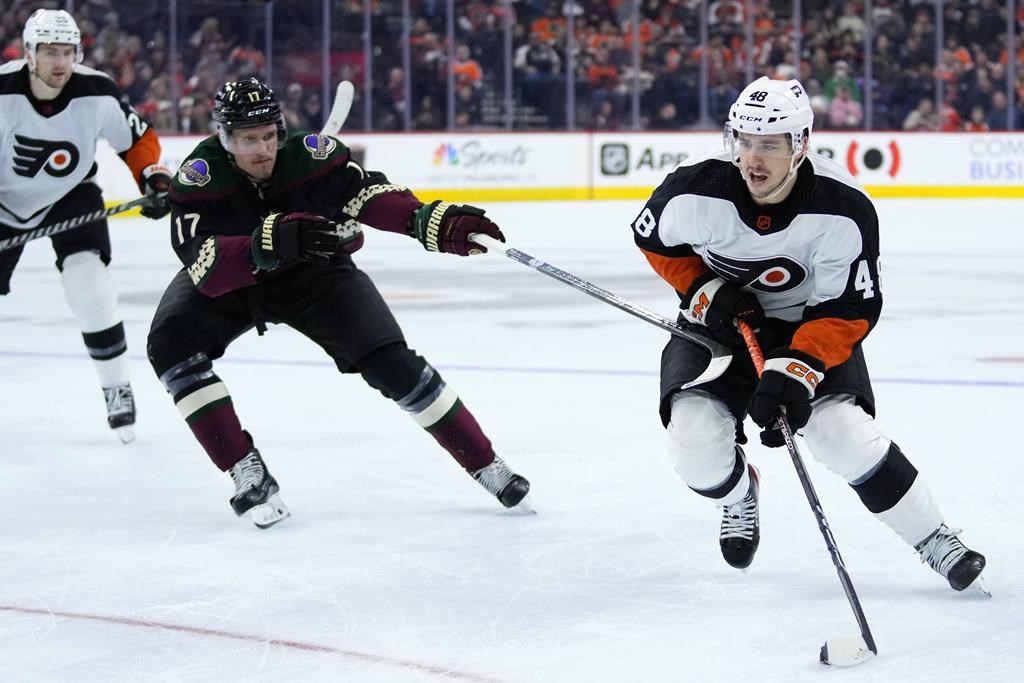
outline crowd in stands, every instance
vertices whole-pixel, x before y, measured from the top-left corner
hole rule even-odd
[[[455,15],[449,23],[446,0],[410,0],[408,75],[401,47],[405,33],[401,0],[370,0],[372,50],[363,50],[365,0],[331,0],[330,45],[324,46],[322,0],[294,0],[273,3],[273,53],[267,54],[267,5],[259,0],[178,0],[177,50],[169,50],[169,4],[114,0],[76,0],[73,11],[82,29],[85,64],[111,74],[131,102],[161,131],[207,132],[212,95],[223,81],[248,76],[267,77],[272,59],[271,85],[279,91],[290,127],[317,129],[324,119],[322,63],[326,47],[331,67],[328,82],[353,79],[358,91],[349,126],[364,129],[365,97],[370,96],[372,130],[504,128],[507,120],[506,77],[511,73],[514,128],[615,130],[639,124],[641,130],[714,129],[725,119],[729,106],[750,77],[800,78],[811,97],[817,129],[863,129],[870,109],[873,130],[1005,131],[1010,124],[1007,67],[1014,60],[1013,102],[1017,128],[1024,128],[1024,3],[1017,3],[1013,35],[1007,34],[1007,0],[945,0],[938,18],[933,0],[873,0],[868,23],[862,0],[801,0],[801,30],[794,31],[792,0],[454,0]],[[0,0],[0,43],[3,62],[21,57],[21,29],[33,8],[67,6],[60,0]],[[872,80],[866,81],[865,35],[869,36]],[[372,87],[366,88],[366,52],[372,56]],[[454,88],[454,119],[449,121],[448,87]],[[633,118],[634,92],[638,93],[639,122]],[[707,41],[701,44],[702,18],[706,20]]]

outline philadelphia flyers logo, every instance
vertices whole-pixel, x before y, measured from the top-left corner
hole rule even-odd
[[[746,286],[761,292],[774,293],[789,291],[801,285],[807,278],[807,268],[795,260],[785,256],[778,256],[759,259],[739,259],[718,254],[707,249],[704,260],[713,271],[724,279],[740,287]]]
[[[32,178],[37,176],[41,170],[54,177],[60,178],[70,175],[77,168],[80,157],[79,151],[75,145],[68,141],[54,141],[30,138],[25,136],[15,134],[15,140],[13,162],[15,173],[22,176]]]

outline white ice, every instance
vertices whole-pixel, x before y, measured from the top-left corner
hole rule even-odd
[[[718,681],[1018,681],[1024,658],[1024,545],[1020,406],[1024,396],[1024,229],[1019,202],[880,201],[885,301],[883,318],[866,343],[882,425],[916,464],[952,526],[988,557],[987,582],[994,598],[955,593],[896,536],[868,514],[845,484],[803,453],[879,646],[878,658],[842,672],[818,664],[818,649],[827,638],[858,634],[853,617],[787,454],[753,445],[747,451],[762,473],[762,543],[752,570],[740,574],[723,563],[717,545],[718,511],[681,484],[667,460],[657,409],[659,356],[667,334],[497,254],[468,259],[426,253],[412,240],[373,232],[358,257],[395,310],[411,345],[435,365],[479,419],[503,458],[532,481],[536,517],[504,510],[403,413],[354,376],[340,376],[318,347],[283,327],[239,339],[216,366],[278,480],[293,517],[265,532],[234,516],[227,503],[233,486],[198,447],[145,360],[146,335],[158,296],[179,266],[168,245],[168,226],[141,219],[112,220],[115,261],[139,407],[138,441],[124,447],[107,428],[100,389],[61,291],[48,243],[31,243],[0,306],[0,434],[0,679],[8,681],[281,681],[560,683]],[[673,318],[677,301],[634,248],[628,226],[643,202],[495,204],[488,207],[514,246]]]

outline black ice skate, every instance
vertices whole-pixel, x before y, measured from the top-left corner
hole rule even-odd
[[[472,477],[487,490],[497,497],[503,506],[510,508],[519,505],[528,494],[530,487],[528,480],[523,477],[512,472],[500,457],[495,456],[492,463],[476,471],[471,473]]]
[[[985,595],[992,596],[985,587],[981,575],[986,563],[985,557],[979,553],[966,548],[956,535],[963,531],[959,529],[950,529],[943,523],[933,534],[916,547],[922,562],[927,562],[931,568],[946,579],[954,590],[961,591],[972,585]]]
[[[750,484],[746,496],[737,503],[723,507],[720,537],[720,546],[723,557],[730,566],[745,570],[752,562],[759,544],[759,515],[758,511],[759,477],[758,470],[752,465],[748,465]]]
[[[132,388],[129,384],[103,389],[107,408],[108,424],[111,429],[115,430],[122,443],[128,443],[134,440],[135,436],[133,428],[136,420],[136,414]]]
[[[278,483],[268,471],[258,450],[254,446],[245,457],[228,470],[235,484],[235,494],[229,501],[237,516],[248,515],[251,521],[259,528],[268,528],[288,517],[290,513],[278,494],[279,490]]]

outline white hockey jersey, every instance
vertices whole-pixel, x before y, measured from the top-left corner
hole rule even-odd
[[[19,229],[31,229],[41,224],[52,206],[81,182],[91,182],[96,174],[95,151],[98,137],[104,137],[127,163],[141,188],[141,172],[145,167],[160,162],[160,143],[146,121],[130,106],[122,102],[119,88],[109,76],[87,67],[78,66],[56,100],[38,101],[30,91],[28,66],[24,60],[15,60],[0,67],[0,224]]]
[[[654,193],[633,224],[634,239],[656,271],[677,290],[682,302],[683,319],[690,320],[691,299],[701,288],[717,278],[756,295],[767,316],[800,323],[791,346],[822,361],[826,368],[843,363],[878,320],[882,299],[878,275],[878,219],[870,199],[847,172],[827,158],[813,154],[801,165],[795,185],[787,199],[777,205],[759,206],[753,201],[738,169],[731,163],[728,151],[698,157],[674,170]]]

